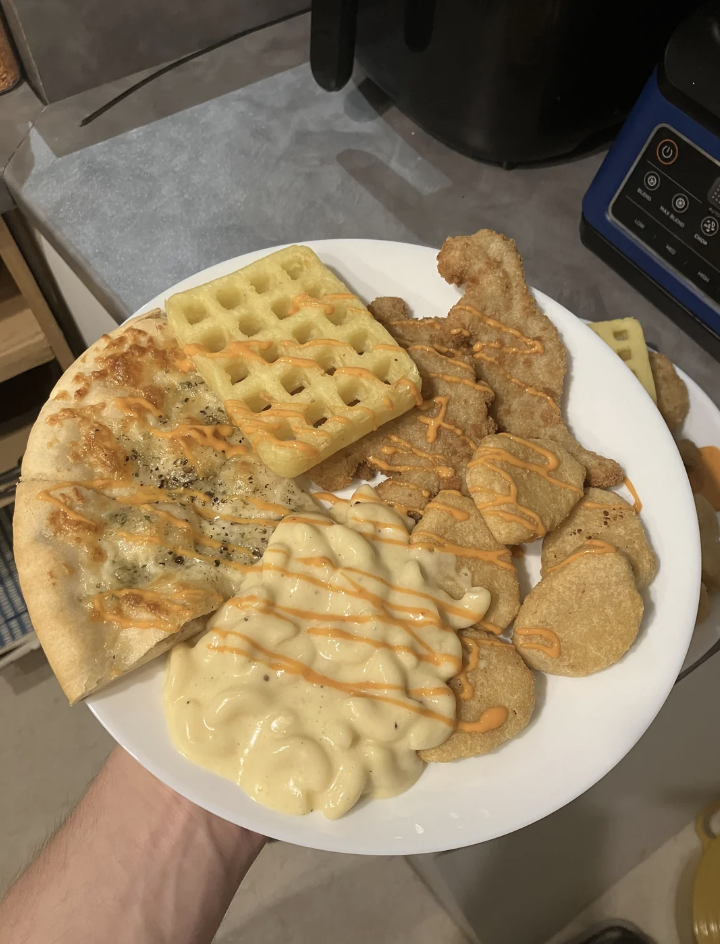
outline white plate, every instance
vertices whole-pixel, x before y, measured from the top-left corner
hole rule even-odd
[[[538,291],[538,302],[560,331],[569,353],[567,412],[573,430],[584,444],[620,460],[643,500],[643,521],[662,565],[646,597],[646,614],[637,643],[618,664],[585,680],[537,675],[538,704],[534,719],[523,734],[491,755],[445,764],[430,764],[414,787],[394,799],[361,803],[341,820],[330,822],[318,813],[298,818],[275,813],[254,802],[237,786],[187,761],[174,748],[167,734],[161,699],[166,660],[158,659],[87,701],[94,713],[114,738],[160,779],[191,800],[225,818],[269,836],[302,845],[334,851],[371,854],[415,854],[446,850],[493,839],[536,821],[571,801],[605,775],[637,742],[662,706],[682,665],[692,633],[697,604],[700,569],[699,537],[692,495],[680,457],[661,416],[632,373],[594,333],[563,307]],[[377,295],[404,296],[418,316],[444,316],[459,294],[436,274],[436,250],[413,245],[365,240],[329,240],[308,243],[339,276],[368,302]],[[217,265],[185,280],[148,303],[142,312],[162,305],[169,294],[228,273],[272,250],[265,249]],[[537,551],[527,557],[530,579],[537,579]]]
[[[689,415],[676,435],[678,439],[685,438],[690,439],[699,446],[715,446],[720,448],[720,410],[705,392],[686,374],[676,366],[677,371],[688,387],[690,402]],[[710,596],[711,611],[705,621],[696,627],[683,666],[683,671],[692,668],[720,639],[720,593],[715,593]]]

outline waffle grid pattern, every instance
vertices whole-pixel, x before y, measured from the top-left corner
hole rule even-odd
[[[415,363],[342,282],[307,247],[293,246],[268,256],[232,274],[168,298],[167,313],[173,331],[200,373],[225,405],[231,417],[269,468],[281,475],[295,476],[416,404],[421,382]]]

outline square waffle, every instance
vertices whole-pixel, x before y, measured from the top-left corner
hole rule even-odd
[[[655,403],[657,403],[657,395],[642,326],[634,317],[601,322],[592,323],[588,326],[620,356],[642,384]]]
[[[358,299],[306,246],[292,246],[269,255],[233,273],[168,298],[165,306],[172,330],[201,375],[224,404],[231,418],[269,469],[283,476],[296,476],[420,402],[420,377],[415,363]]]

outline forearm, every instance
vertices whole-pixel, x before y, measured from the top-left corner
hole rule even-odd
[[[242,878],[262,847],[264,839],[194,806],[151,776],[124,751],[116,749],[68,821],[7,895],[0,907],[0,943],[9,944],[136,944],[198,944],[210,942]]]

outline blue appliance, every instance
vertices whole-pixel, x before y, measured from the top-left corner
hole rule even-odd
[[[682,24],[671,37],[663,62],[651,76],[585,196],[582,209],[581,240],[720,360],[720,2],[712,0]]]

